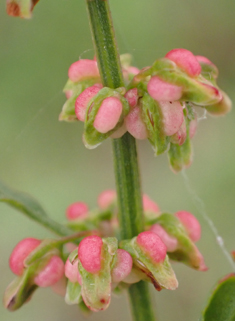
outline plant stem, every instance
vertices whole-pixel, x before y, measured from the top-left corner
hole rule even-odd
[[[127,132],[122,138],[113,140],[113,144],[114,166],[119,209],[119,219],[121,239],[128,239],[132,238],[144,230],[144,226],[141,189],[135,139]],[[116,88],[124,86],[122,71],[113,28],[111,15],[108,0],[86,0],[97,60],[103,85],[112,88]],[[155,320],[151,304],[148,285],[142,281],[131,286],[129,292],[133,315],[133,320],[138,321],[146,320],[151,321]]]

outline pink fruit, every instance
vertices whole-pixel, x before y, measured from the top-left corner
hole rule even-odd
[[[145,125],[141,117],[141,111],[139,107],[137,106],[135,107],[134,107],[132,111],[127,115],[125,119],[125,123],[127,130],[131,135],[137,139],[141,139],[142,140],[147,138],[148,136],[147,130]]]
[[[100,84],[96,84],[92,86],[85,89],[77,98],[75,104],[75,112],[78,119],[79,120],[84,122],[85,120],[86,113],[86,109],[90,100],[99,92],[102,87],[102,85]]]
[[[190,212],[184,211],[179,211],[175,213],[175,215],[181,222],[185,228],[189,236],[193,242],[197,242],[200,239],[201,235],[201,227],[199,222],[194,215],[193,216]]]
[[[116,199],[117,195],[115,190],[104,190],[98,197],[98,201],[97,199],[98,205],[101,209],[107,209]]]
[[[97,62],[93,60],[85,59],[81,59],[81,60],[74,62],[70,67],[68,71],[68,76],[73,82],[77,82],[86,79],[93,78],[97,78],[100,76],[97,64]]]
[[[101,254],[103,242],[101,238],[99,236],[93,235],[94,236],[89,236],[83,239],[80,243],[78,249],[78,257],[83,267],[87,272],[92,273],[96,273],[100,271],[101,267]]]
[[[148,91],[151,97],[158,101],[176,101],[180,99],[182,95],[182,87],[177,86],[166,82],[155,76],[153,76],[148,83],[147,88]]]
[[[68,258],[65,264],[65,276],[73,283],[78,282],[78,260],[77,260],[72,264]]]
[[[117,252],[117,260],[115,265],[113,269],[112,270],[111,277],[112,275],[112,282],[116,283],[120,282],[128,276],[131,271],[133,262],[131,255],[126,251],[121,249],[118,249]]]
[[[158,237],[155,233],[148,231],[139,234],[136,239],[136,242],[140,247],[155,263],[161,263],[165,260],[166,254],[167,249],[165,244],[162,241],[159,236]]]
[[[180,102],[161,101],[159,104],[163,117],[163,129],[166,136],[171,136],[175,134],[180,128],[182,124],[184,119],[183,112],[183,108]]]
[[[41,242],[42,241],[34,238],[25,238],[18,243],[13,250],[9,259],[9,264],[10,268],[14,274],[19,275],[19,276],[23,274],[24,270],[24,261],[28,256]]]
[[[201,68],[200,64],[197,59],[193,54],[193,53],[188,50],[184,49],[174,49],[167,53],[165,57],[176,63],[176,65],[188,74],[189,76],[194,77],[198,76],[201,72]]]
[[[72,204],[66,209],[66,216],[68,220],[71,220],[82,219],[86,217],[87,217],[89,209],[86,203],[82,202],[76,202]]]
[[[109,97],[104,99],[99,109],[95,118],[93,126],[101,133],[106,133],[114,128],[117,124],[119,120],[122,113],[122,104],[120,100],[118,98],[114,97]]]
[[[175,238],[169,235],[162,226],[158,224],[155,224],[151,226],[150,231],[158,235],[162,241],[166,246],[167,248],[167,252],[173,252],[177,249],[178,245],[178,240]]]
[[[127,100],[130,106],[131,107],[135,107],[137,105],[138,99],[138,92],[137,88],[133,88],[133,89],[128,90],[125,95],[125,97]]]
[[[158,205],[154,201],[150,199],[148,195],[144,194],[143,195],[143,207],[144,211],[147,211],[155,213],[159,213],[160,211],[160,209]]]
[[[51,286],[55,284],[63,277],[64,273],[64,264],[61,258],[57,256],[53,256],[44,268],[43,270],[38,273],[34,280],[35,284],[41,287],[46,287]]]

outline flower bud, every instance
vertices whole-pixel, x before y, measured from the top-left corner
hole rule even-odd
[[[193,53],[188,50],[184,49],[174,49],[167,53],[165,57],[176,63],[176,65],[190,76],[192,77],[196,77],[200,75],[201,71],[201,67],[197,59],[193,54]]]
[[[81,60],[74,62],[70,67],[68,72],[68,76],[73,82],[77,82],[86,79],[94,78],[98,78],[100,77],[98,68],[97,63],[96,61],[88,59],[81,59]]]
[[[121,282],[123,280],[130,274],[132,267],[133,262],[132,259],[131,255],[126,251],[121,249],[118,249],[116,253],[117,256],[116,261],[111,273],[112,281],[112,282],[117,283]]]
[[[78,202],[71,204],[66,210],[66,216],[68,220],[84,219],[85,218],[89,215],[88,214],[89,209],[86,203],[82,202]]]
[[[101,267],[101,252],[103,243],[102,239],[98,236],[92,235],[94,236],[89,236],[83,239],[80,243],[78,249],[78,257],[83,267],[87,272],[92,273],[96,273],[100,271]]]
[[[150,232],[152,232],[158,235],[158,236],[162,241],[165,245],[167,249],[167,252],[173,252],[177,249],[178,245],[178,242],[176,238],[169,235],[164,229],[161,225],[157,224],[153,224],[150,229]]]
[[[85,121],[86,109],[89,102],[91,98],[92,98],[99,92],[102,87],[102,85],[100,84],[96,84],[92,86],[85,89],[77,98],[75,104],[75,112],[78,119],[79,120],[84,122]]]
[[[97,201],[99,207],[104,210],[108,208],[115,202],[117,197],[116,192],[115,190],[106,190],[99,194]]]
[[[141,117],[141,111],[139,106],[135,106],[126,117],[125,119],[125,123],[127,130],[131,135],[137,139],[145,140],[148,136],[147,130],[145,125]]]
[[[175,101],[180,99],[182,95],[182,87],[177,86],[166,82],[155,76],[153,76],[148,83],[147,88],[149,95],[158,101]]]
[[[35,284],[41,287],[46,287],[54,285],[56,283],[63,277],[64,273],[64,264],[61,258],[57,256],[52,256],[49,261],[43,269],[37,275],[34,279]]]
[[[200,239],[201,235],[201,227],[199,222],[194,215],[193,216],[190,212],[184,211],[179,211],[175,213],[175,215],[181,222],[185,228],[190,238],[193,242],[197,242]]]
[[[24,270],[24,261],[33,250],[37,247],[38,247],[41,242],[42,241],[34,238],[25,238],[18,243],[13,250],[9,259],[9,264],[10,268],[14,274],[19,275],[19,276],[23,274]]]

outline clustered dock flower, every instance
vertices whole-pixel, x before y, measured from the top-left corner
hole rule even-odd
[[[97,197],[97,209],[90,210],[87,204],[83,202],[75,202],[68,206],[65,214],[68,226],[75,232],[74,236],[56,240],[50,239],[40,240],[33,238],[26,238],[19,242],[13,250],[9,260],[9,264],[12,271],[17,277],[6,290],[4,298],[4,305],[10,310],[16,310],[31,297],[34,291],[39,287],[51,287],[53,291],[64,296],[67,304],[77,304],[84,308],[84,304],[90,311],[99,311],[107,309],[110,303],[112,292],[117,295],[134,283],[144,280],[152,283],[157,290],[166,289],[173,290],[178,287],[178,282],[170,263],[171,259],[184,263],[197,270],[203,271],[207,269],[202,256],[194,243],[200,239],[201,229],[198,221],[190,212],[182,211],[171,214],[162,212],[157,203],[150,199],[148,195],[144,194],[142,199],[145,217],[145,231],[128,240],[119,241],[119,226],[117,218],[118,212],[116,190],[106,190]],[[82,237],[83,233],[88,236]]]
[[[192,153],[191,140],[196,133],[197,125],[197,110],[200,106],[214,116],[222,115],[231,110],[231,102],[227,95],[217,87],[216,81],[218,74],[218,69],[210,60],[202,56],[194,56],[192,52],[185,49],[173,49],[163,58],[155,61],[152,66],[139,69],[130,65],[130,55],[121,55],[122,69],[125,83],[125,87],[113,89],[102,86],[98,68],[96,60],[83,59],[76,62],[71,65],[68,73],[69,79],[64,89],[67,99],[60,115],[60,120],[71,121],[78,120],[84,122],[83,142],[87,148],[95,148],[107,138],[119,138],[128,132],[137,139],[148,139],[157,155],[167,151],[171,168],[175,173],[188,166],[192,163]]]

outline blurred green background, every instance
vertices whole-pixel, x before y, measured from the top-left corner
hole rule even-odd
[[[70,64],[80,57],[93,57],[92,44],[84,0],[42,0],[35,8],[33,19],[29,21],[8,17],[5,12],[5,3],[1,0],[0,9],[0,169],[0,176],[7,184],[33,195],[39,200],[51,216],[61,222],[65,220],[65,208],[72,202],[79,200],[88,202],[90,206],[95,206],[97,194],[107,188],[114,188],[114,176],[112,170],[112,159],[111,144],[108,140],[95,150],[86,150],[81,141],[82,125],[77,123],[71,124],[58,122],[58,115],[65,100],[61,91],[67,79],[67,70]],[[206,56],[218,66],[220,71],[219,85],[235,100],[235,68],[235,2],[216,0],[147,1],[135,0],[110,0],[120,53],[130,52],[134,57],[134,64],[140,67],[151,64],[155,59],[163,56],[173,48],[187,48],[195,54]],[[172,212],[182,209],[190,211],[196,215],[202,224],[203,234],[199,246],[210,269],[206,272],[197,272],[179,264],[173,264],[180,284],[178,291],[164,291],[157,293],[152,289],[155,309],[161,321],[197,321],[214,283],[225,274],[231,272],[231,267],[220,250],[213,235],[201,215],[185,183],[182,174],[175,175],[169,170],[166,155],[154,158],[149,142],[138,142],[143,190],[159,203],[161,208]],[[191,167],[186,173],[193,188],[204,203],[208,215],[212,218],[229,250],[235,249],[234,225],[235,187],[235,125],[235,116],[233,111],[225,117],[200,120],[198,132],[194,140],[194,161]],[[8,267],[8,260],[11,250],[18,241],[27,236],[42,238],[51,234],[5,205],[0,204],[0,254],[0,290],[1,296],[13,277]],[[38,321],[45,320],[56,321],[85,320],[76,307],[67,306],[61,297],[56,296],[50,289],[38,289],[31,302],[18,311],[11,313],[0,307],[0,321]],[[113,297],[110,308],[105,312],[94,314],[90,317],[90,321],[107,320],[130,320],[127,297],[117,298]]]

